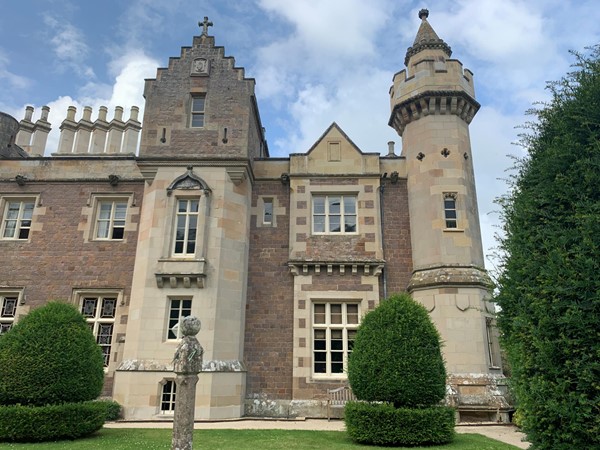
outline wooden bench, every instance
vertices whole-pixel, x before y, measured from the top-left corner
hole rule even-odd
[[[357,400],[353,393],[350,387],[346,386],[341,387],[327,390],[327,418],[329,422],[331,418],[331,408],[344,408],[347,402]]]

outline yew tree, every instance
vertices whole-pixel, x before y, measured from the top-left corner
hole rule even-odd
[[[585,54],[575,54],[576,61],[571,72],[558,82],[548,83],[551,100],[532,111],[533,119],[527,126],[521,142],[528,155],[517,161],[509,193],[498,201],[502,207],[503,230],[500,245],[504,255],[496,300],[501,309],[498,321],[512,371],[512,383],[523,419],[523,427],[535,449],[600,448],[600,46],[596,45]]]

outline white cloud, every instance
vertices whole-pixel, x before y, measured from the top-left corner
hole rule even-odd
[[[1,92],[7,87],[11,89],[24,89],[28,88],[31,84],[31,80],[26,77],[18,75],[8,70],[8,67],[10,67],[10,61],[2,49],[0,47],[0,82],[8,84],[8,86],[3,86],[0,91]]]
[[[62,21],[50,15],[44,15],[44,24],[49,27],[51,37],[49,41],[53,48],[54,53],[58,59],[56,69],[61,72],[68,68],[72,69],[79,77],[95,77],[92,67],[85,63],[89,50],[83,32],[71,24],[63,20]]]

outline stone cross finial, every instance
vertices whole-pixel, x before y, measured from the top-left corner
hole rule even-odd
[[[213,23],[209,21],[207,16],[205,16],[203,22],[198,22],[198,24],[203,30],[201,35],[204,36],[208,36],[208,28],[209,26],[213,26]]]
[[[419,12],[419,18],[423,20],[423,19],[427,19],[429,15],[429,10],[427,9],[421,9]]]

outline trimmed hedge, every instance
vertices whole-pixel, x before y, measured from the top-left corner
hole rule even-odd
[[[28,442],[47,441],[65,439],[74,439],[88,435],[102,428],[106,417],[107,408],[103,402],[89,401],[78,403],[66,403],[57,405],[39,406],[24,406],[18,405],[0,406],[0,441]]]
[[[364,317],[358,331],[348,363],[348,379],[354,393],[359,400],[391,402],[397,407],[423,407],[436,405],[445,397],[446,383],[446,374],[441,351],[440,337],[425,308],[416,302],[407,294],[398,294],[381,301],[380,305]]]
[[[0,340],[0,405],[26,405],[37,406],[94,400],[101,394],[104,376],[102,352],[81,313],[73,306],[65,303],[51,302],[44,306],[33,310],[18,322]]]
[[[363,444],[389,446],[409,446],[443,444],[449,443],[454,439],[455,413],[453,408],[438,406],[426,408],[396,408],[388,403],[348,402],[345,408],[345,422],[348,435],[355,441]]]
[[[106,413],[105,420],[108,421],[118,421],[121,417],[122,409],[121,405],[117,402],[113,400],[109,399],[101,399],[96,402],[102,404],[105,408]]]

